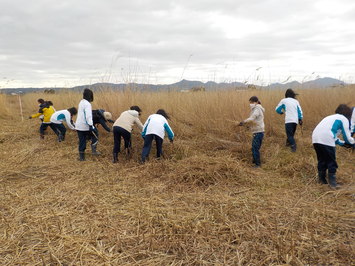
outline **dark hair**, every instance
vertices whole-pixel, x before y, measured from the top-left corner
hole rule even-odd
[[[291,88],[290,88],[286,90],[285,95],[286,98],[293,98],[295,99],[298,94],[294,92]]]
[[[167,119],[170,119],[169,115],[168,115],[164,109],[160,109],[155,113],[163,116]]]
[[[84,99],[90,102],[93,102],[94,98],[93,91],[87,88],[85,89],[84,90],[83,95],[83,99]]]
[[[46,101],[46,104],[49,106],[53,106],[53,105],[52,101]]]
[[[132,106],[131,105],[130,110],[134,110],[140,113],[142,112],[142,111],[139,106]]]
[[[36,101],[41,104],[45,103],[44,99],[40,98]]]
[[[335,112],[336,114],[340,114],[345,116],[346,118],[350,120],[352,115],[352,110],[348,105],[344,104],[341,104],[336,108]]]
[[[261,103],[258,98],[257,96],[253,96],[248,100],[251,102],[257,102],[258,104],[262,104]]]
[[[77,114],[77,109],[74,107],[72,107],[66,110],[69,111],[69,112],[72,116]]]

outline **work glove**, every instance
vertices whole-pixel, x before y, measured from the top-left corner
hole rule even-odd
[[[95,130],[95,127],[93,126],[89,126],[89,131],[91,132]]]
[[[303,120],[301,119],[299,119],[299,125],[302,126],[303,124]]]
[[[32,116],[27,117],[30,119],[32,119]]]
[[[242,126],[246,123],[242,121],[242,122],[239,123],[238,126]]]
[[[172,139],[169,140],[171,144],[172,143],[175,141]]]

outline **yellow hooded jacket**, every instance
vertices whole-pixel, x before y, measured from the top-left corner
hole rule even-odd
[[[48,108],[44,108],[42,109],[43,113],[38,113],[31,116],[32,118],[36,118],[42,115],[44,115],[43,122],[44,123],[51,123],[50,119],[52,115],[55,111],[56,110],[52,107],[54,106],[49,106]]]

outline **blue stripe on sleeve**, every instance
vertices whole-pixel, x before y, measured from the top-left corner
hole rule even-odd
[[[142,137],[145,137],[148,125],[149,125],[150,121],[150,119],[149,119],[146,125],[143,129],[142,134],[141,132]]]
[[[171,140],[173,140],[174,136],[174,134],[171,129],[167,123],[164,123],[164,127],[168,135],[168,138]]]
[[[280,105],[277,109],[276,107],[276,112],[280,114],[281,114],[285,113],[283,112],[287,110],[286,109],[285,104]]]
[[[303,117],[302,118],[302,113],[300,108],[297,104],[297,107],[298,117],[301,121]]]

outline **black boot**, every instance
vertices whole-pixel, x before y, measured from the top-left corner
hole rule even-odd
[[[113,163],[117,163],[118,161],[118,153],[113,153]]]
[[[85,161],[85,153],[83,152],[79,152],[79,160],[81,161]]]
[[[292,152],[296,152],[297,148],[297,145],[295,144],[293,145],[291,145],[291,150]]]
[[[92,153],[92,155],[99,155],[102,153],[98,152],[97,152],[96,148],[97,146],[97,141],[96,143],[91,145]]]
[[[319,183],[324,184],[328,184],[327,180],[326,179],[326,171],[318,171],[318,179]]]
[[[341,187],[337,184],[336,179],[336,174],[334,173],[328,173],[329,184],[332,189],[336,189]]]

